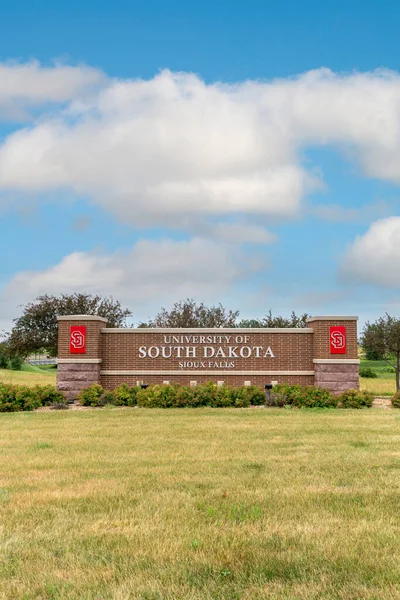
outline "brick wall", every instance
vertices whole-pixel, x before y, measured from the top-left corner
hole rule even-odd
[[[201,336],[231,336],[230,344],[225,341],[211,345],[221,347],[225,353],[229,354],[228,347],[259,346],[265,349],[270,347],[275,357],[256,358],[255,354],[249,358],[221,358],[209,359],[205,361],[235,361],[235,370],[258,371],[288,371],[313,370],[313,336],[312,331],[304,332],[283,333],[278,331],[260,332],[255,333],[247,329],[244,333],[239,333],[235,330],[215,329],[217,330],[201,330]],[[178,330],[160,333],[156,330],[139,330],[113,333],[103,329],[101,341],[102,370],[119,370],[123,369],[148,371],[153,370],[180,370],[179,361],[199,362],[204,360],[201,356],[203,347],[211,344],[186,344],[191,347],[196,346],[198,350],[196,358],[139,358],[139,348],[144,346],[148,348],[153,347],[170,346],[164,342],[164,337],[188,335],[188,336],[199,335],[199,331],[189,330]],[[233,342],[236,337],[246,335],[250,338],[246,344],[240,344]],[[190,370],[204,370],[201,366]],[[173,341],[172,346],[180,345]]]
[[[101,331],[106,324],[106,319],[98,320],[89,319],[84,316],[82,318],[72,320],[59,319],[58,352],[58,359],[64,359],[73,358],[78,361],[94,358],[101,358],[101,353],[100,347],[101,345]],[[80,326],[78,325],[86,326],[87,333],[86,346],[86,353],[70,355],[70,338],[69,334],[71,325]]]
[[[187,384],[194,382],[200,384],[211,380],[235,386],[247,384],[263,386],[271,382],[307,385],[322,385],[334,391],[358,385],[356,317],[317,317],[310,320],[309,328],[284,330],[276,329],[168,329],[106,329],[104,319],[84,315],[59,318],[59,354],[58,387],[72,397],[84,386],[99,382],[107,389],[113,389],[122,383],[136,385],[138,381],[149,384],[165,382]],[[330,355],[329,330],[330,325],[345,325],[347,332],[347,352],[343,355]],[[87,329],[86,353],[81,355],[69,354],[70,325],[85,325]],[[227,356],[203,357],[205,346],[218,349]],[[252,351],[251,356],[246,359],[246,348],[263,348]],[[171,351],[171,358],[160,356],[163,346],[166,354]],[[333,367],[325,368],[324,363],[333,363]],[[208,336],[220,338],[209,342]],[[242,348],[245,356],[239,356]],[[268,347],[274,356],[267,352]]]
[[[313,328],[314,346],[314,359],[321,359],[325,358],[336,359],[358,359],[357,334],[357,322],[354,317],[350,320],[338,319],[328,320],[316,317],[313,317],[309,322],[309,326]],[[330,326],[345,326],[347,336],[346,353],[333,355],[330,354],[330,345],[329,334]]]
[[[234,386],[242,386],[249,382],[249,385],[256,385],[262,387],[267,383],[272,382],[305,385],[314,385],[314,375],[298,376],[273,376],[247,375],[235,376],[223,374],[214,377],[196,374],[187,375],[166,375],[161,376],[157,375],[121,375],[115,376],[105,375],[101,375],[101,384],[106,389],[114,389],[124,383],[134,387],[139,382],[146,384],[161,384],[168,381],[171,384],[190,385],[192,381],[199,385],[213,380],[216,382],[223,381],[225,385]]]

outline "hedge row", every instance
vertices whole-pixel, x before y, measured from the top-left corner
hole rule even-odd
[[[10,384],[0,383],[0,412],[31,411],[43,406],[52,406],[56,408],[61,408],[68,407],[67,401],[62,393],[57,391],[55,387],[50,385],[30,387]]]
[[[165,408],[172,407],[245,407],[265,404],[265,391],[256,386],[233,388],[226,386],[218,386],[211,382],[210,383],[194,387],[175,385],[153,385],[144,389],[123,384],[112,392],[104,390],[100,385],[93,385],[80,392],[78,399],[84,406],[103,406],[107,404],[118,406],[132,406]],[[329,391],[314,386],[304,387],[293,385],[281,384],[273,388],[269,402],[270,406],[291,406],[299,408],[366,408],[372,405],[373,397],[372,393],[349,390],[338,396],[331,395]],[[43,406],[51,406],[55,408],[68,408],[68,403],[63,394],[50,385],[30,387],[0,383],[0,412],[30,411]],[[393,408],[400,408],[400,392],[392,397]]]
[[[153,385],[144,389],[123,384],[113,391],[106,391],[99,385],[95,384],[81,391],[78,397],[78,401],[85,406],[103,406],[107,404],[118,406],[137,406],[150,408],[191,407],[235,407],[240,408],[265,404],[265,391],[257,386],[251,386],[232,388],[224,385],[220,387],[211,382],[206,384],[193,387],[177,385]],[[349,390],[338,396],[332,395],[328,390],[312,386],[304,387],[297,385],[282,384],[274,387],[268,402],[271,406],[291,406],[299,408],[359,408],[372,407],[373,395],[367,392],[361,392],[357,390]]]

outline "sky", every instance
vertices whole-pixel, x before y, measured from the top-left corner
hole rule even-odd
[[[261,317],[271,309],[274,314],[359,315],[361,325],[385,313],[400,313],[400,79],[399,2],[337,0],[324,2],[204,0],[200,2],[147,0],[71,0],[59,3],[48,0],[0,0],[0,303],[0,329],[8,329],[26,304],[42,293],[58,294],[78,291],[113,296],[133,311],[133,323],[154,316],[158,309],[190,296],[209,304],[221,302],[244,318]]]

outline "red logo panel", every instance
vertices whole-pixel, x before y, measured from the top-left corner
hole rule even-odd
[[[86,326],[70,326],[70,354],[86,354]]]
[[[330,326],[330,354],[346,354],[346,326]]]

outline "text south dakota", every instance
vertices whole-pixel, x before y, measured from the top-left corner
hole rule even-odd
[[[266,347],[260,346],[230,346],[224,347],[220,346],[216,347],[212,346],[141,346],[139,349],[139,357],[142,358],[233,358],[274,358],[274,354],[270,346]]]

